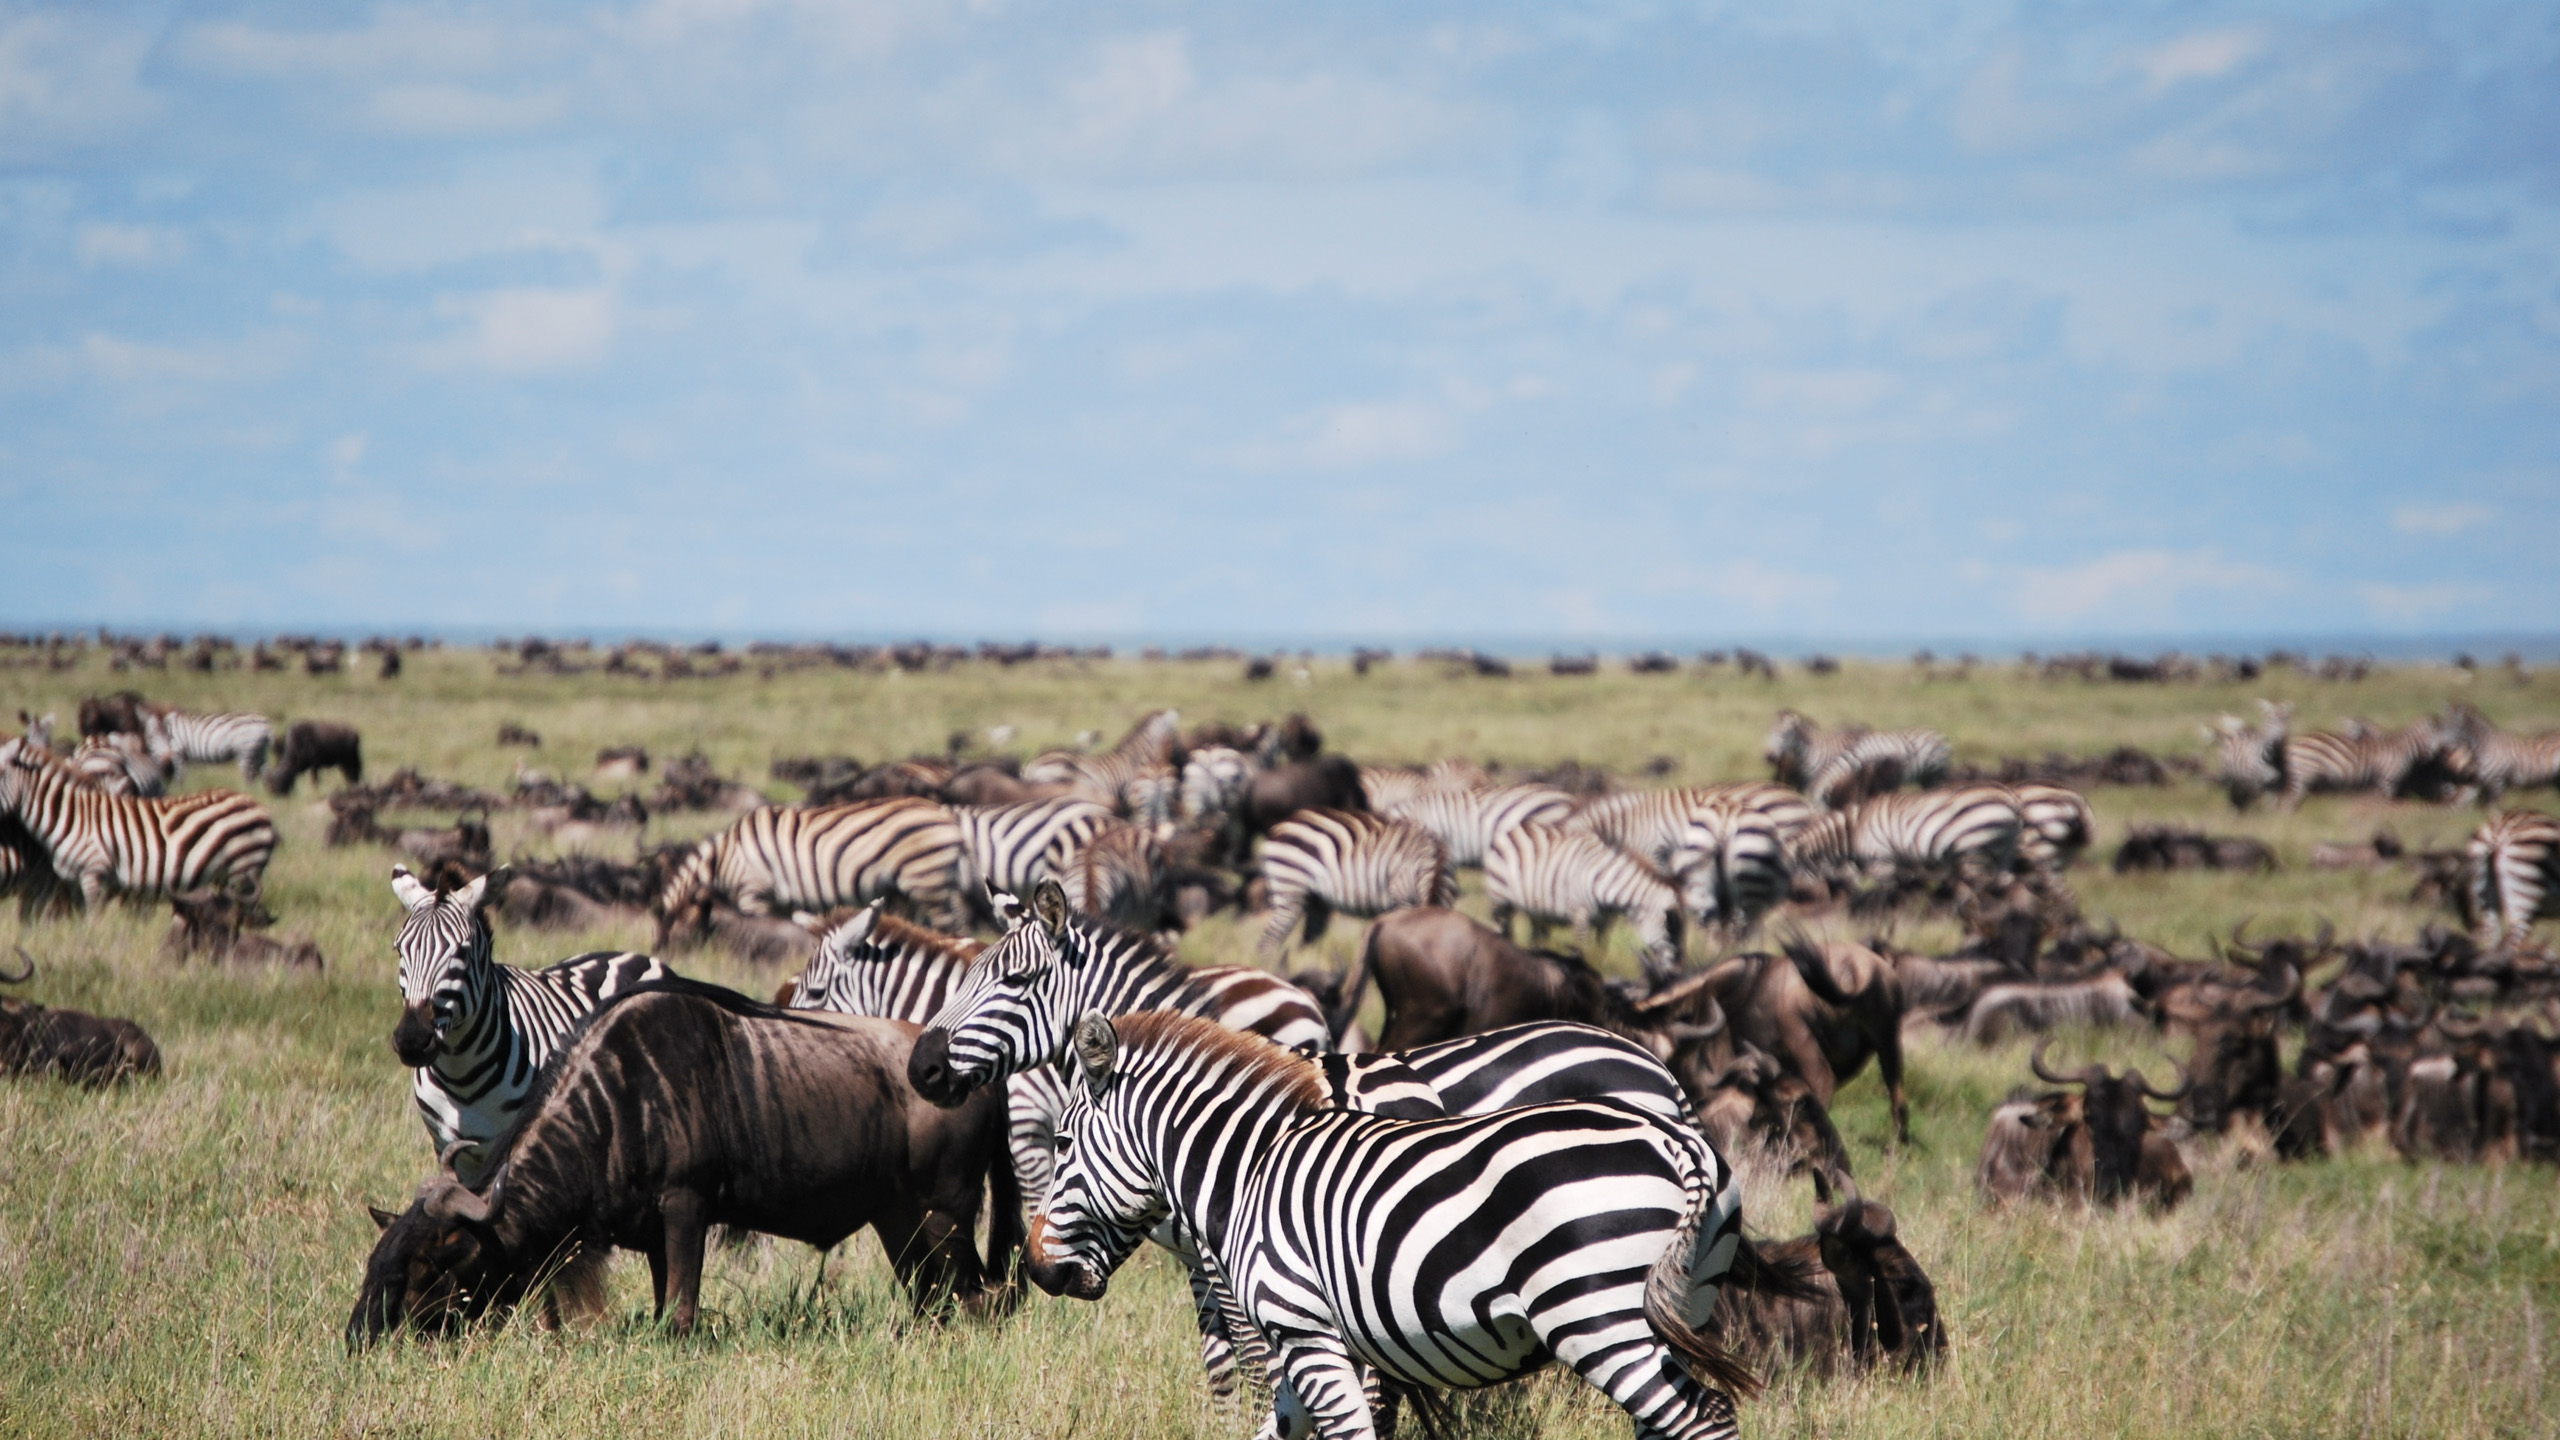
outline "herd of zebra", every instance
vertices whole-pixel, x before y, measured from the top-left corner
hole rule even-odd
[[[1588,949],[1618,923],[1634,931],[1643,980],[1619,983],[1638,1008],[1694,995],[1711,975],[1686,961],[1692,932],[1729,955],[1788,903],[1908,893],[1916,876],[1968,896],[2052,894],[2097,827],[2086,797],[2060,785],[1951,783],[1948,741],[1926,730],[1826,729],[1782,711],[1765,747],[1772,779],[1595,794],[1497,778],[1467,761],[1377,767],[1326,754],[1312,724],[1182,729],[1172,710],[1148,714],[1111,750],[1054,752],[977,777],[903,762],[945,792],[751,809],[683,854],[655,899],[660,950],[702,934],[719,911],[790,918],[807,933],[807,961],[769,1005],[680,977],[655,955],[599,950],[531,971],[497,963],[492,924],[509,872],[393,874],[402,1009],[391,1040],[443,1173],[384,1228],[348,1338],[459,1320],[527,1300],[570,1251],[647,1250],[662,1311],[689,1324],[706,1224],[798,1236],[844,1231],[745,1204],[735,1181],[809,1122],[759,1098],[786,1050],[886,1043],[900,1060],[862,1093],[885,1115],[909,1099],[988,1112],[996,1210],[1024,1205],[1020,1273],[1049,1292],[1092,1300],[1146,1238],[1185,1265],[1212,1392],[1270,1391],[1265,1434],[1371,1435],[1400,1397],[1492,1384],[1558,1361],[1622,1406],[1644,1434],[1726,1436],[1756,1382],[1745,1342],[1803,1306],[1852,1353],[1923,1361],[1945,1343],[1924,1278],[1841,1166],[1812,1169],[1829,1205],[1797,1263],[1744,1234],[1739,1178],[1672,1050],[1724,1023],[1642,1028],[1538,1019],[1379,1053],[1359,1043],[1349,1012],[1267,966],[1331,919],[1450,909],[1475,869],[1498,931],[1570,927]],[[40,721],[0,748],[0,863],[13,883],[68,881],[84,906],[226,888],[255,897],[277,840],[271,817],[240,793],[131,794],[91,754],[259,769],[274,732],[262,717],[148,712],[63,756]],[[2215,729],[2232,795],[2367,787],[2402,795],[2426,772],[2486,799],[2555,780],[2560,744],[2498,733],[2473,711],[2405,730],[2294,736],[2274,706],[2263,725]],[[702,1172],[658,1176],[652,1191],[562,1197],[560,1161],[533,1153],[595,1124],[594,1089],[645,1083],[606,1062],[612,1045],[648,1047],[658,1024],[712,1058],[650,1070],[656,1116],[717,1091],[778,1128]],[[2484,944],[2519,949],[2560,892],[2560,821],[2522,809],[2491,817],[2471,845]],[[1185,877],[1235,867],[1240,907],[1261,909],[1257,966],[1194,966],[1176,954]],[[1847,1014],[1858,997],[1790,934],[1790,973]],[[1003,1290],[1002,1214],[988,1232],[987,1292]],[[668,1152],[646,1136],[619,1135],[615,1155]],[[2077,1076],[2092,1104],[2114,1077],[2094,1066]],[[1901,1122],[1898,1050],[1883,1062]]]

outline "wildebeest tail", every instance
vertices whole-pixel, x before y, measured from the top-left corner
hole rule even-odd
[[[1008,1128],[1003,1107],[998,1106],[993,1160],[989,1167],[989,1215],[986,1252],[986,1270],[990,1283],[1018,1294],[1022,1283],[1021,1266],[1025,1233],[1023,1189],[1008,1144]]]

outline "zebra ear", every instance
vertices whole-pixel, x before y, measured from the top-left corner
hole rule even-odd
[[[1033,914],[1054,941],[1062,935],[1071,910],[1062,886],[1055,879],[1042,879],[1034,890],[1032,898]]]
[[[423,884],[403,865],[395,865],[392,870],[391,885],[395,894],[406,910],[415,912],[433,903],[434,893]]]
[[[823,917],[798,915],[793,917],[814,933],[820,934],[823,951],[835,955],[847,954],[867,940],[881,911],[881,902],[875,901],[832,929],[827,929]]]
[[[511,875],[511,867],[502,865],[474,879],[454,893],[454,898],[476,913],[496,903],[502,898]]]
[[[1108,1016],[1097,1009],[1087,1012],[1077,1025],[1073,1039],[1076,1056],[1087,1083],[1097,1096],[1105,1089],[1113,1072],[1118,1046],[1117,1036]]]

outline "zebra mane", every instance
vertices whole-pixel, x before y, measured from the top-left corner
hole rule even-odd
[[[1324,1109],[1329,1097],[1319,1062],[1258,1036],[1229,1028],[1215,1021],[1168,1011],[1151,1011],[1112,1018],[1111,1025],[1127,1057],[1143,1053],[1163,1053],[1182,1057],[1196,1067],[1220,1065],[1266,1084],[1307,1109]]]

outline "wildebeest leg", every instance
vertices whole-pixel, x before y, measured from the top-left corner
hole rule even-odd
[[[1903,1086],[1903,1059],[1900,1040],[1900,1026],[1897,1018],[1877,1038],[1877,1060],[1880,1076],[1886,1085],[1898,1145],[1908,1145],[1910,1141],[1907,1103]]]
[[[958,1289],[966,1277],[958,1272],[977,1269],[973,1253],[966,1268],[960,1265],[954,1249],[955,1234],[966,1240],[966,1233],[948,1217],[902,1198],[891,1203],[873,1223],[901,1284],[907,1289],[916,1314],[926,1315]]]
[[[1327,930],[1332,916],[1331,906],[1320,896],[1310,894],[1305,898],[1303,943],[1311,947],[1320,942]]]
[[[707,1225],[701,1198],[689,1190],[666,1191],[660,1198],[662,1260],[652,1257],[653,1280],[658,1281],[658,1313],[675,1334],[689,1334],[696,1322]]]

